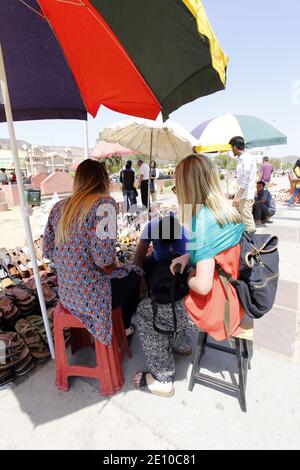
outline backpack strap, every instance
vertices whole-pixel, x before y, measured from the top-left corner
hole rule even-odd
[[[230,336],[230,306],[228,292],[228,285],[231,281],[235,280],[229,274],[225,272],[221,265],[217,264],[216,265],[216,269],[218,273],[224,289],[225,293],[224,317],[224,324],[227,338],[231,337]]]

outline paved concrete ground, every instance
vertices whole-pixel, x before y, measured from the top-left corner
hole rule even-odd
[[[254,350],[252,360],[252,367],[248,374],[247,395],[248,413],[241,413],[237,398],[196,384],[193,392],[189,392],[187,388],[191,365],[191,358],[178,357],[176,377],[176,393],[172,399],[163,399],[136,391],[131,382],[134,373],[145,365],[138,337],[133,338],[133,358],[124,362],[126,383],[122,390],[112,398],[103,398],[99,395],[97,382],[78,378],[71,379],[71,387],[68,393],[58,392],[54,385],[54,365],[51,361],[35,373],[26,381],[13,389],[0,392],[1,425],[3,430],[0,434],[0,449],[258,449],[300,449],[300,411],[299,407],[300,385],[300,270],[300,208],[290,209],[282,206],[274,219],[274,223],[261,231],[278,234],[280,238],[280,281],[275,307],[267,316],[255,322]],[[209,349],[204,358],[204,368],[211,374],[220,378],[231,378],[235,369],[234,358]]]

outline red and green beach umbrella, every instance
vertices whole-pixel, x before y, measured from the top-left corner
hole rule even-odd
[[[225,87],[227,58],[223,52],[211,28],[200,0],[0,0],[0,113],[0,123],[7,120],[18,184],[22,215],[41,307],[51,352],[54,358],[53,344],[33,244],[28,212],[25,203],[13,121],[48,119],[86,119],[88,111],[94,117],[101,105],[122,113],[144,118],[155,119],[160,112],[166,117],[181,106],[200,97],[221,90]]]
[[[81,93],[82,98],[89,113],[95,116],[101,104],[113,110],[123,113],[146,118],[155,119],[160,111],[165,117],[182,105],[202,96],[221,90],[225,87],[227,58],[223,52],[211,28],[201,1],[196,0],[38,0],[41,9],[58,40]]]

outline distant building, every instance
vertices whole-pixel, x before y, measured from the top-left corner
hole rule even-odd
[[[27,149],[27,154],[25,160],[26,164],[26,168],[29,174],[35,174],[41,172],[51,173],[57,170],[62,170],[64,171],[69,169],[73,162],[73,157],[71,149],[66,149],[61,153],[55,152],[57,151],[47,152],[43,151],[39,146],[33,145],[32,147]]]

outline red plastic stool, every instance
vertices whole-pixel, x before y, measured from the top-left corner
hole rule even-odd
[[[66,328],[71,328],[71,349],[73,354],[82,347],[91,345],[92,337],[79,320],[78,320],[58,302],[54,314],[54,330],[56,365],[56,385],[58,389],[65,391],[69,390],[68,379],[69,376],[83,376],[98,379],[99,381],[101,395],[107,396],[112,395],[121,389],[125,381],[121,367],[121,363],[127,351],[130,357],[132,356],[128,346],[120,307],[116,309],[112,312],[113,326],[112,343],[107,347],[94,338],[96,359],[96,367],[77,365],[69,365],[67,361],[67,356],[63,331]]]

